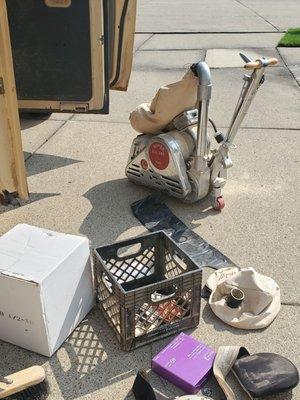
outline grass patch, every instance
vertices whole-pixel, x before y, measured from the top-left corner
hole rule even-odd
[[[279,47],[300,47],[300,28],[292,28],[287,31],[278,44]]]

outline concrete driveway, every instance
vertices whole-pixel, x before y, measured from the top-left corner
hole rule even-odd
[[[213,96],[210,114],[220,128],[226,129],[241,87],[243,70],[237,55],[240,50],[253,56],[259,55],[276,56],[280,63],[268,72],[267,78],[247,116],[236,141],[238,148],[231,153],[235,166],[229,173],[229,181],[225,189],[226,208],[220,213],[213,212],[206,201],[190,206],[170,198],[168,205],[186,224],[242,267],[252,266],[262,273],[273,277],[282,289],[282,309],[274,323],[265,330],[248,332],[229,328],[214,316],[205,301],[202,302],[200,326],[190,334],[216,348],[221,345],[243,345],[252,353],[267,351],[278,353],[291,359],[299,368],[299,320],[300,314],[299,273],[297,269],[299,261],[299,168],[300,130],[299,53],[298,49],[277,49],[276,46],[285,29],[299,25],[300,3],[296,0],[172,0],[139,0],[134,66],[128,93],[112,92],[110,116],[55,114],[44,120],[22,120],[22,130],[31,200],[18,208],[0,206],[0,235],[19,223],[27,223],[59,231],[87,235],[93,245],[100,245],[143,233],[145,229],[131,214],[130,203],[147,195],[150,191],[129,183],[125,177],[124,170],[131,142],[136,135],[128,123],[129,112],[140,103],[150,100],[161,85],[175,81],[183,75],[188,65],[200,58],[206,60],[212,68],[213,84]],[[0,376],[34,364],[45,365],[51,390],[48,400],[94,399],[99,400],[133,400],[130,390],[136,373],[140,368],[149,369],[151,359],[170,339],[163,340],[129,353],[123,353],[99,311],[95,308],[64,345],[50,360],[0,341]],[[152,374],[151,378],[154,386],[171,399],[182,394],[180,390]],[[204,390],[216,400],[225,398],[212,379]],[[300,399],[300,390],[296,389],[275,399]],[[248,398],[237,390],[237,399]],[[204,280],[210,272],[204,271]]]

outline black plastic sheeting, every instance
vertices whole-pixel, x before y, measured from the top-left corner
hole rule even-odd
[[[131,207],[132,211],[135,216],[148,230],[153,232],[162,230],[166,232],[179,246],[199,267],[199,268],[208,267],[215,269],[226,267],[237,267],[231,260],[189,228],[175,215],[172,212],[162,200],[160,195],[155,194],[147,197],[132,204]]]

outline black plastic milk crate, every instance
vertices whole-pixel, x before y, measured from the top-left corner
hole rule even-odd
[[[129,351],[143,345],[189,328],[199,325],[201,293],[202,272],[192,260],[178,247],[176,243],[163,232],[155,232],[136,238],[101,247],[94,250],[94,263],[98,304],[109,324],[115,332],[123,350]]]

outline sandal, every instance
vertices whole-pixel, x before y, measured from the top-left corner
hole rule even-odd
[[[229,385],[226,381],[226,377],[231,370],[233,372],[244,391],[248,394],[251,399],[260,399],[272,395],[290,390],[297,386],[299,382],[299,376],[298,371],[294,364],[284,357],[273,353],[260,353],[252,355],[243,347],[233,346],[221,346],[218,351],[214,362],[213,371],[215,376],[227,399],[228,400],[235,400],[236,396]]]

